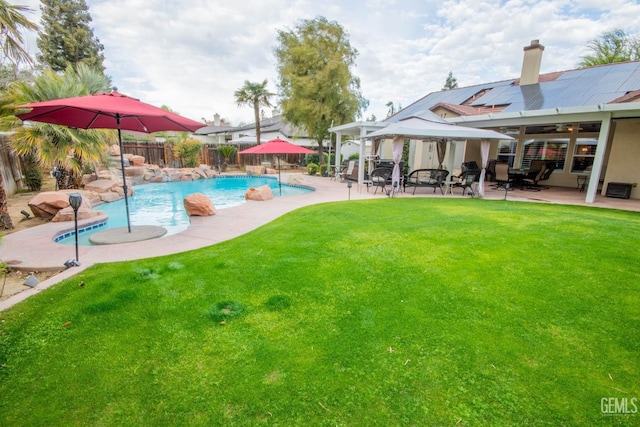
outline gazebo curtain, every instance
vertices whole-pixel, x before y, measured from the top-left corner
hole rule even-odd
[[[400,164],[402,157],[404,142],[404,137],[400,136],[393,137],[392,148],[392,152],[394,164],[392,176],[392,184],[394,193],[400,189]]]
[[[484,184],[486,173],[486,169],[488,165],[488,161],[490,148],[490,142],[487,140],[481,140],[481,157],[482,167],[479,181],[478,186],[478,193],[480,198],[484,198]]]
[[[439,164],[438,168],[443,170],[443,164],[446,152],[446,144],[447,142],[445,138],[443,138],[436,141],[437,155]]]

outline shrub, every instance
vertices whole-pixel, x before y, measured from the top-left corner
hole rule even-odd
[[[307,166],[307,171],[309,175],[314,175],[317,173],[318,169],[318,165],[315,163],[309,163]]]
[[[326,176],[327,168],[328,168],[327,164],[321,164],[319,170],[320,168],[320,175],[322,176]]]
[[[225,145],[227,146],[220,146],[218,149],[219,153],[223,156],[225,162],[228,163],[231,158],[235,153],[237,148],[229,145]]]
[[[305,155],[305,163],[308,165],[312,163],[319,164],[319,158],[318,154],[309,154]]]
[[[39,168],[33,167],[26,171],[25,176],[25,182],[30,191],[40,191],[42,187],[42,174]]]
[[[202,144],[199,140],[191,138],[186,138],[176,143],[173,147],[173,152],[175,156],[181,158],[185,167],[196,167],[198,164],[198,157],[202,147]]]

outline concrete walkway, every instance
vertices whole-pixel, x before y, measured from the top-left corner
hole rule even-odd
[[[388,197],[380,191],[375,195],[364,188],[359,191],[355,183],[349,192],[346,183],[327,178],[297,174],[282,174],[282,181],[287,182],[289,176],[295,177],[297,184],[313,187],[316,191],[302,195],[275,198],[265,202],[248,202],[242,206],[218,210],[217,215],[206,217],[191,217],[191,224],[186,231],[160,238],[130,243],[98,246],[79,246],[79,256],[80,266],[67,269],[32,288],[16,294],[0,303],[0,311],[5,309],[59,282],[72,276],[97,263],[103,263],[134,260],[178,253],[208,246],[242,235],[298,208],[318,203]],[[73,229],[73,223],[49,223],[4,236],[0,243],[0,259],[15,268],[25,271],[57,271],[64,267],[65,261],[75,258],[75,246],[54,243],[53,237],[63,230]],[[586,204],[584,200],[585,194],[571,188],[553,188],[537,192],[516,190],[508,192],[507,200],[580,205],[640,211],[640,201],[615,199],[598,196],[594,204]],[[458,189],[454,195],[442,195],[429,189],[420,189],[415,196],[408,193],[400,193],[397,197],[463,197]],[[492,190],[489,185],[485,194],[485,199],[504,199],[506,193],[502,190]],[[79,222],[79,227],[95,219]]]

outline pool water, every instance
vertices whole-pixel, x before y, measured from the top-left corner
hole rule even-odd
[[[210,179],[152,184],[147,184],[135,186],[135,195],[128,198],[130,214],[130,222],[132,226],[149,225],[161,226],[168,230],[166,236],[180,232],[188,228],[190,222],[184,207],[183,200],[188,194],[201,193],[208,197],[213,203],[216,209],[223,209],[238,206],[244,204],[246,191],[251,187],[255,188],[266,185],[272,189],[274,197],[280,197],[277,179],[272,177],[223,176]],[[96,225],[79,230],[78,237],[78,245],[91,245],[89,238],[91,234],[111,228],[127,227],[125,200],[104,204],[94,207],[95,210],[102,211],[108,216],[107,225]],[[304,194],[314,190],[306,187],[282,184],[282,197]],[[75,233],[71,232],[55,239],[59,244],[75,244]]]

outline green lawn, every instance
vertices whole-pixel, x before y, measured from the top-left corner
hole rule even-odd
[[[334,203],[303,208],[238,239],[197,251],[141,261],[96,266],[0,314],[0,425],[122,426],[155,425],[584,425],[640,423],[640,414],[606,417],[601,412],[601,398],[640,398],[640,214],[592,208],[469,199],[400,198]]]

